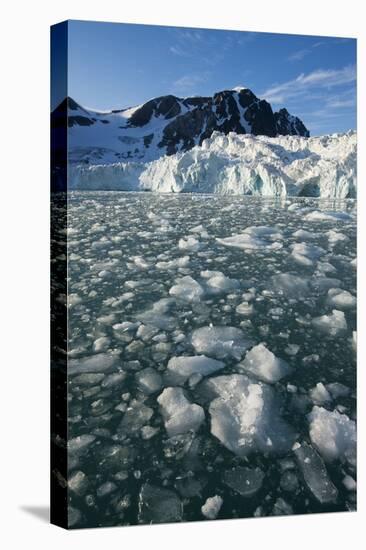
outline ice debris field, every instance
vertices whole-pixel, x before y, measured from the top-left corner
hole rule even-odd
[[[278,198],[267,200],[245,197],[103,192],[74,192],[68,196],[68,310],[69,326],[68,409],[69,527],[150,523],[352,510],[356,507],[356,391],[355,353],[356,331],[356,202],[352,201]]]
[[[170,156],[163,156],[151,162],[123,162],[104,164],[79,164],[73,161],[69,166],[69,184],[71,189],[86,190],[120,190],[149,191],[165,193],[175,193],[188,192],[242,195],[279,196],[301,196],[331,198],[355,198],[357,193],[357,135],[354,130],[343,134],[336,134],[317,137],[283,136],[272,138],[264,136],[240,135],[233,132],[226,135],[217,132],[189,151],[176,153]]]

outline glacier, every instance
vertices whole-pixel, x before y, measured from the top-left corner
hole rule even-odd
[[[288,136],[266,137],[232,132],[226,135],[215,131],[211,136],[188,151],[164,156],[150,162],[126,162],[84,165],[69,163],[69,190],[100,190],[145,191],[164,193],[193,193],[235,195],[276,196],[276,197],[295,196],[329,198],[355,198],[357,193],[357,133],[353,131],[316,137]]]

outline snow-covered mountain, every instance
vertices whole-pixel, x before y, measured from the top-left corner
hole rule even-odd
[[[185,192],[260,195],[267,196],[310,196],[342,198],[352,198],[356,196],[356,162],[357,136],[355,131],[318,137],[282,136],[274,137],[246,135],[231,132],[226,135],[215,131],[200,144],[187,151],[161,157],[151,162],[138,162],[134,161],[94,165],[71,165],[69,169],[69,189],[91,189],[126,190],[164,192]]]
[[[273,137],[277,135],[292,135],[309,136],[309,132],[300,119],[289,114],[286,108],[274,113],[269,102],[257,98],[251,90],[241,87],[230,90],[226,90],[215,93],[212,97],[193,97],[181,98],[171,95],[154,98],[141,105],[121,110],[98,112],[82,107],[69,97],[53,111],[53,123],[57,122],[67,111],[68,121],[68,150],[69,162],[95,164],[133,160],[141,162],[149,162],[163,156],[189,150],[211,136],[213,132],[261,135]]]

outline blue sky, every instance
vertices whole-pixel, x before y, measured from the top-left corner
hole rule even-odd
[[[275,110],[285,106],[290,113],[299,116],[310,130],[312,135],[345,131],[356,126],[356,40],[351,39],[234,31],[227,31],[106,23],[71,21],[69,25],[69,95],[83,106],[102,110],[123,108],[139,104],[153,97],[170,93],[183,97],[194,95],[211,95],[217,91],[241,85],[248,87],[259,97],[267,99]]]

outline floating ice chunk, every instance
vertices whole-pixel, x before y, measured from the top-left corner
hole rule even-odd
[[[78,359],[71,359],[68,363],[68,374],[73,375],[84,373],[100,372],[104,372],[111,369],[117,365],[119,361],[119,355],[114,354],[98,353],[100,354],[89,356],[84,358]]]
[[[292,254],[291,254],[294,260],[300,265],[308,266],[309,267],[313,265],[313,261],[309,258],[306,256],[298,254],[293,252]]]
[[[290,366],[283,360],[277,357],[261,343],[253,347],[246,355],[244,361],[240,362],[240,367],[250,374],[254,375],[258,379],[268,383],[276,383],[282,378],[288,375],[291,371]]]
[[[325,233],[328,239],[328,241],[330,245],[334,245],[339,242],[343,242],[348,240],[348,237],[342,233],[334,231],[335,230],[329,230],[329,231]]]
[[[347,330],[347,323],[343,312],[335,309],[333,309],[331,314],[327,315],[323,315],[319,317],[314,318],[312,321],[313,326],[322,332],[334,337],[341,335]]]
[[[176,323],[174,317],[167,315],[171,308],[174,304],[174,299],[170,298],[164,298],[154,303],[151,309],[137,315],[137,318],[145,323],[145,324],[153,326],[163,330],[169,330],[174,328]]]
[[[215,495],[215,496],[207,498],[205,504],[201,507],[201,511],[204,516],[208,519],[216,519],[223,503],[223,500],[221,496]]]
[[[322,407],[314,406],[311,413],[308,416],[310,422],[309,433],[312,442],[324,458],[325,460],[330,461],[337,459],[345,459],[353,463],[356,455],[356,426],[354,421],[350,419],[346,414],[340,414],[336,409],[332,412],[327,410]]]
[[[239,280],[229,278],[219,271],[211,271],[207,270],[200,273],[201,277],[205,279],[206,288],[209,293],[212,294],[228,293],[237,290],[240,286]]]
[[[163,416],[165,421],[165,427],[170,437],[179,434],[184,434],[191,430],[193,431],[197,431],[205,418],[204,412],[201,406],[195,404],[191,404],[186,397],[182,388],[174,387],[165,388],[158,398],[158,402],[161,407]]]
[[[67,307],[70,308],[74,307],[74,306],[79,304],[82,303],[82,299],[79,295],[75,293],[72,293],[67,296]]]
[[[242,496],[246,497],[250,497],[260,490],[264,477],[264,473],[258,468],[250,468],[238,466],[230,470],[225,471],[223,475],[223,483]]]
[[[239,315],[248,316],[252,315],[254,310],[254,309],[253,305],[248,303],[249,302],[243,302],[237,306],[235,310]]]
[[[249,227],[240,234],[225,238],[216,238],[216,241],[224,246],[238,248],[245,251],[260,250],[274,250],[282,248],[282,243],[278,241],[283,238],[282,232],[277,229],[272,227],[259,226],[257,227]]]
[[[316,260],[326,253],[324,249],[318,246],[302,242],[300,243],[296,243],[291,245],[292,253],[293,258],[299,263],[303,265],[312,265],[314,260]]]
[[[336,273],[338,271],[337,270],[333,265],[328,262],[320,261],[318,261],[317,264],[317,269],[316,274],[324,275]]]
[[[345,212],[327,211],[314,210],[304,215],[304,219],[311,221],[347,221],[352,219],[351,215]]]
[[[317,276],[319,277],[314,277],[310,280],[310,284],[312,288],[313,289],[317,292],[319,293],[323,293],[327,292],[330,288],[337,287],[341,285],[341,281],[335,278],[329,277]]]
[[[160,374],[156,370],[151,367],[148,367],[136,373],[136,379],[139,387],[145,394],[149,395],[154,393],[158,391],[162,388],[162,378]]]
[[[145,260],[142,256],[134,256],[130,258],[133,263],[133,266],[136,267],[141,270],[147,270],[150,266],[151,264]]]
[[[72,380],[73,385],[92,386],[97,384],[101,382],[103,379],[105,375],[102,373],[84,373],[74,377]]]
[[[357,487],[357,483],[356,482],[349,474],[345,475],[342,481],[343,484],[348,491],[356,491]]]
[[[82,496],[87,490],[89,486],[88,478],[87,477],[84,472],[80,471],[75,471],[70,477],[68,481],[68,485],[69,489],[79,496]]]
[[[103,336],[96,339],[93,344],[93,350],[97,353],[107,350],[110,344],[110,338],[106,337],[107,336]]]
[[[132,322],[126,321],[122,323],[117,323],[113,325],[113,329],[117,334],[119,333],[123,333],[135,331],[139,326],[141,324],[137,322]]]
[[[200,238],[205,238],[205,239],[209,237],[209,235],[207,231],[203,226],[204,225],[200,225],[193,227],[190,231],[193,233],[199,234],[202,237]]]
[[[318,233],[310,232],[306,230],[301,229],[296,231],[291,235],[295,238],[301,240],[312,240],[318,238],[319,234]]]
[[[302,242],[300,243],[296,243],[291,246],[293,253],[299,254],[307,257],[313,260],[318,258],[326,253],[324,249],[320,247],[315,245]]]
[[[179,476],[175,484],[176,488],[183,497],[187,498],[191,498],[197,496],[201,497],[202,490],[207,483],[206,479],[201,477],[197,479],[191,476],[191,471],[185,476]]]
[[[234,374],[210,378],[203,383],[202,391],[214,398],[210,405],[209,410],[211,418],[211,433],[220,440],[222,444],[234,453],[240,456],[246,456],[252,452],[259,451],[268,453],[286,452],[292,445],[294,436],[292,428],[279,416],[279,408],[273,388],[260,382],[254,383],[246,375]]]
[[[107,481],[98,487],[96,492],[98,497],[101,498],[107,496],[113,492],[117,490],[117,486],[114,482],[108,481]]]
[[[181,267],[187,267],[191,258],[188,256],[183,256],[172,260],[166,261],[160,261],[156,263],[156,268],[160,270],[168,270],[177,269]]]
[[[131,445],[127,446],[105,444],[98,447],[98,451],[97,455],[98,465],[103,472],[120,472],[122,468],[127,469],[131,466],[136,456],[136,449]]]
[[[194,375],[200,375],[200,377],[209,375],[225,367],[224,363],[220,361],[207,357],[204,354],[199,356],[184,356],[171,358],[167,367],[170,372],[174,374],[175,382],[178,383],[185,383],[187,379]]]
[[[344,397],[349,395],[350,393],[350,388],[349,388],[341,383],[335,382],[334,383],[330,383],[326,385],[327,390],[328,390],[334,399],[336,399],[339,397]]]
[[[291,470],[286,470],[282,475],[280,481],[280,488],[287,492],[295,492],[297,489],[299,485],[298,477],[297,477],[296,473]]]
[[[300,346],[296,344],[290,344],[292,343],[288,344],[286,348],[285,347],[285,352],[287,355],[294,356],[297,354],[300,349]]]
[[[189,252],[197,252],[202,246],[202,245],[199,241],[199,240],[192,236],[188,236],[188,237],[180,239],[178,243],[178,248]]]
[[[85,434],[78,436],[69,440],[68,443],[68,451],[71,453],[75,453],[84,452],[87,448],[90,445],[94,442],[96,438],[94,435],[88,434]]]
[[[272,512],[272,515],[276,516],[285,515],[291,515],[293,514],[293,510],[292,506],[288,503],[281,497],[280,497],[278,498],[277,498],[274,504]]]
[[[124,372],[119,372],[115,373],[112,373],[105,376],[101,384],[102,388],[107,388],[114,387],[119,385],[124,381],[126,377],[126,373]]]
[[[111,277],[112,273],[108,270],[102,270],[98,273],[98,277],[103,278],[101,279],[106,279]]]
[[[205,292],[201,285],[190,276],[186,276],[176,280],[176,284],[169,289],[169,294],[181,300],[189,302],[199,302]]]
[[[317,405],[328,403],[332,401],[332,398],[325,386],[320,382],[318,383],[317,383],[315,387],[310,390],[310,397],[313,403]]]
[[[174,458],[179,459],[186,455],[190,452],[193,442],[195,439],[195,434],[193,431],[189,431],[186,433],[177,435],[169,438],[163,442],[163,449],[165,457],[170,458]]]
[[[158,329],[155,327],[148,325],[141,324],[138,328],[137,332],[136,333],[136,337],[141,339],[145,342],[149,341],[158,333]]]
[[[155,428],[151,426],[143,426],[141,429],[141,435],[144,440],[148,440],[155,436],[159,431],[159,428],[157,427]]]
[[[324,462],[317,452],[311,446],[304,442],[301,445],[297,444],[294,451],[297,462],[302,473],[306,484],[310,491],[321,504],[333,503],[337,500],[338,492],[328,475]]]
[[[139,430],[145,425],[147,424],[153,415],[153,409],[135,400],[127,409],[117,430],[122,434],[129,435],[133,434]]]
[[[181,521],[183,517],[183,506],[178,496],[174,491],[154,486],[146,482],[142,487],[139,496],[138,510],[139,508],[138,517],[139,523],[145,524],[164,523]]]
[[[70,505],[69,504],[67,509],[68,517],[68,527],[72,527],[80,522],[82,516],[80,511]]]
[[[232,357],[238,360],[240,360],[243,354],[251,345],[251,340],[245,336],[242,330],[234,327],[222,326],[208,326],[194,330],[191,338],[192,344],[198,354],[199,353],[206,354],[221,359],[227,357]]]
[[[332,288],[328,290],[327,302],[331,305],[341,309],[346,309],[356,307],[357,300],[349,291],[343,290],[339,288]]]
[[[257,237],[264,238],[273,241],[282,239],[283,237],[282,231],[278,228],[273,226],[253,226],[247,227],[244,231],[244,233]]]
[[[301,277],[290,273],[281,273],[275,275],[271,277],[271,287],[273,292],[277,293],[282,294],[287,297],[295,298],[304,297],[310,292],[309,280],[305,277]]]
[[[352,334],[352,347],[355,352],[357,351],[357,331],[353,331]]]

